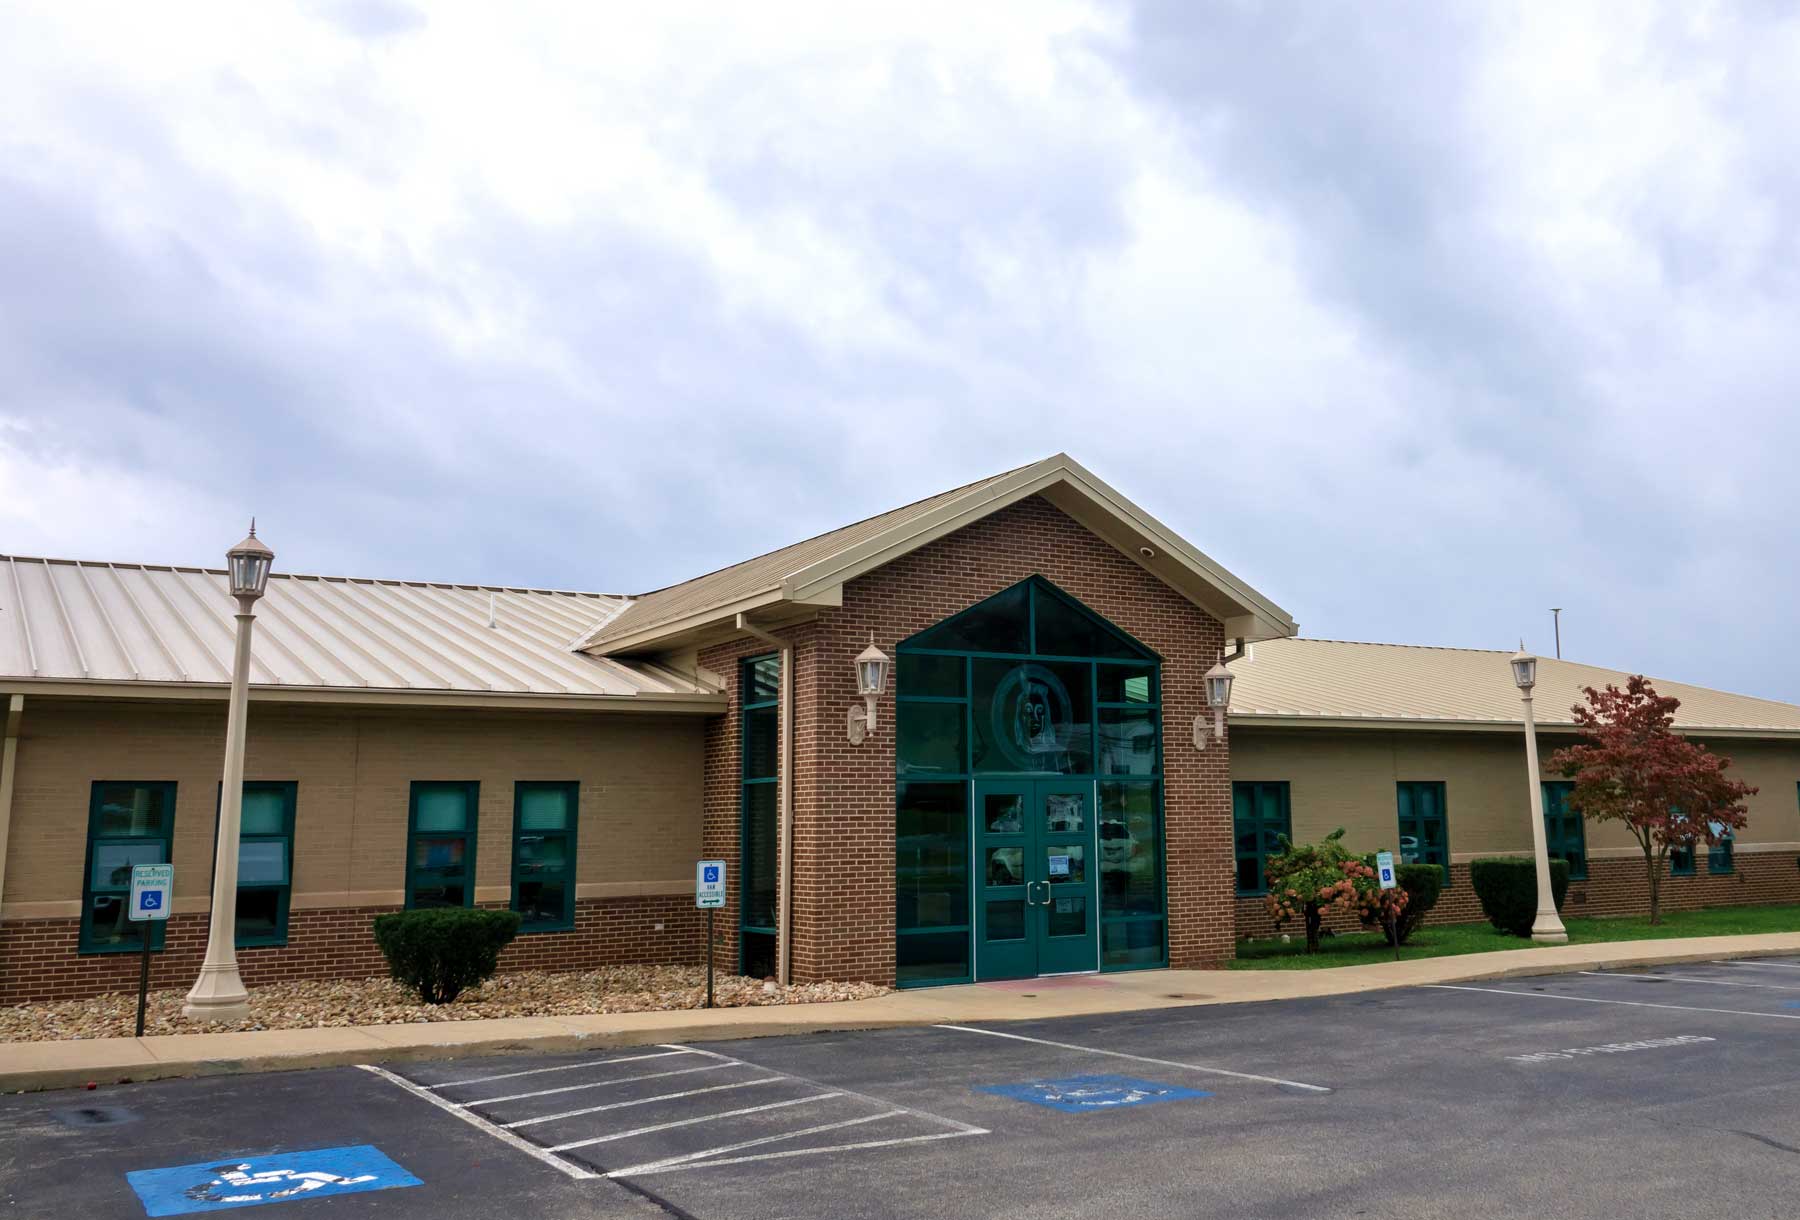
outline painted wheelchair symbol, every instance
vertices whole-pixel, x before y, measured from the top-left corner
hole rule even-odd
[[[1140,1105],[1209,1097],[1207,1092],[1135,1078],[1115,1075],[1089,1075],[984,1087],[978,1090],[1073,1114],[1121,1109]]]
[[[296,1197],[325,1186],[345,1187],[375,1181],[377,1175],[369,1174],[347,1177],[320,1171],[299,1171],[284,1169],[251,1172],[250,1162],[232,1165],[215,1166],[212,1171],[216,1176],[209,1181],[189,1188],[185,1193],[191,1201],[205,1203],[253,1203]],[[293,1183],[283,1189],[273,1190],[266,1189],[284,1183]]]
[[[140,897],[140,910],[159,910],[162,906],[162,892],[153,890],[143,892]]]

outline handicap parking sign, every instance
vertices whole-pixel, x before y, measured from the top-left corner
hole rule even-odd
[[[359,1145],[298,1152],[243,1155],[173,1167],[129,1172],[126,1177],[150,1217],[166,1217],[401,1187],[419,1186],[423,1183],[373,1146]]]
[[[129,901],[127,913],[130,921],[165,921],[169,915],[169,897],[173,883],[173,866],[165,864],[138,864],[131,869]]]
[[[1087,1113],[1176,1100],[1207,1098],[1211,1093],[1119,1075],[1086,1075],[1073,1077],[982,1087],[980,1091],[1023,1101],[1068,1113]]]

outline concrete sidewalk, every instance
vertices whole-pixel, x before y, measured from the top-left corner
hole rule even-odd
[[[1800,932],[1616,942],[1511,950],[1392,963],[1304,970],[1159,970],[1118,974],[1069,976],[898,992],[873,999],[837,1003],[542,1018],[495,1019],[340,1028],[281,1030],[65,1041],[0,1043],[0,1092],[23,1091],[190,1076],[497,1054],[518,1051],[560,1051],[933,1024],[1030,1020],[1197,1005],[1287,1000],[1419,985],[1782,954],[1800,954]]]

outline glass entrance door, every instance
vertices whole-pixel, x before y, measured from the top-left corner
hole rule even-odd
[[[985,780],[974,783],[978,867],[976,976],[980,981],[1097,970],[1093,787],[1091,780]]]

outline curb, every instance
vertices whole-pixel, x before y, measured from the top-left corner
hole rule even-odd
[[[182,1078],[483,1057],[514,1053],[563,1053],[679,1042],[715,1041],[928,1026],[950,1018],[943,1014],[915,1017],[837,1015],[787,1022],[726,1017],[715,1022],[486,1038],[449,1037],[394,1045],[372,1035],[371,1030],[394,1031],[418,1027],[398,1026],[196,1035],[277,1039],[283,1034],[305,1033],[313,1040],[342,1041],[345,1045],[245,1055],[158,1059],[151,1044],[193,1035],[164,1035],[156,1038],[9,1044],[14,1048],[28,1047],[49,1057],[71,1060],[55,1066],[7,1068],[0,1059],[0,1092],[15,1093]],[[1111,1011],[1122,1013],[1167,1008],[1311,1000],[1369,991],[1748,958],[1793,953],[1792,949],[1767,946],[1657,952],[1623,946],[1658,942],[1619,942],[1622,951],[1586,961],[1553,963],[1525,961],[1514,965],[1481,967],[1424,978],[1344,977],[1342,988],[1287,997],[1213,995],[1180,1003],[1129,1004]],[[1055,1019],[1054,1012],[987,1019],[983,1023]],[[438,1026],[446,1036],[472,1023],[446,1022]]]

